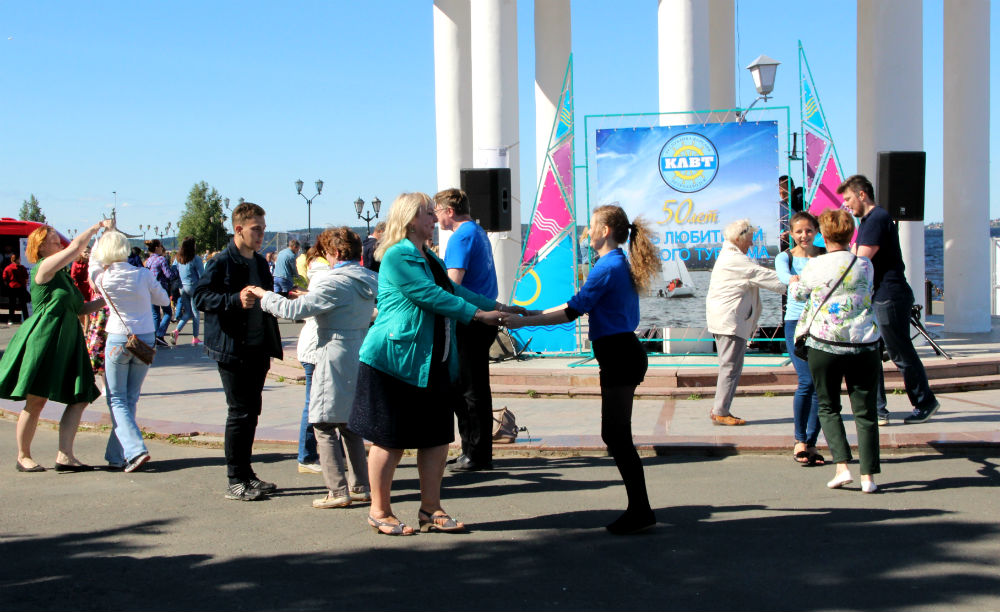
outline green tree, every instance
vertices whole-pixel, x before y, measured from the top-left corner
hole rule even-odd
[[[38,201],[32,193],[28,200],[24,200],[19,212],[19,220],[32,221],[42,223],[46,223],[46,217],[42,212]]]
[[[194,237],[197,250],[219,250],[227,243],[227,235],[224,223],[226,219],[222,204],[222,199],[216,189],[211,187],[206,182],[202,181],[193,185],[190,191],[185,205],[185,209],[178,224],[177,235],[179,241],[189,236]]]

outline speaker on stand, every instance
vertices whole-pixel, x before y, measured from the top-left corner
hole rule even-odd
[[[887,210],[894,221],[924,221],[924,216],[926,154],[922,151],[881,151],[877,155],[876,203]]]
[[[511,173],[509,168],[468,168],[460,170],[461,189],[468,195],[472,217],[487,232],[505,232],[511,230]]]

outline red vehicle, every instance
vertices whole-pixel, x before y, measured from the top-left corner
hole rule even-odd
[[[30,269],[34,266],[24,255],[24,249],[27,242],[27,238],[31,232],[46,224],[29,221],[23,221],[3,216],[0,220],[0,270],[10,262],[10,253],[18,253],[21,258],[21,264]],[[0,316],[6,316],[8,299],[5,294],[5,287],[0,282]],[[63,245],[68,246],[69,240],[57,231]]]

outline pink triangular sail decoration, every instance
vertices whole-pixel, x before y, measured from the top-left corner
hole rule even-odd
[[[835,158],[830,155],[818,181],[818,185],[809,207],[809,212],[816,217],[827,209],[836,208],[842,207],[842,199],[835,192],[843,180],[838,169]]]
[[[801,113],[806,143],[806,175],[805,200],[808,205],[808,210],[814,214],[818,214],[827,209],[842,206],[841,199],[835,192],[842,180],[843,174],[832,137],[804,51],[800,41],[799,45],[800,65],[806,69],[800,73],[800,80],[802,105]]]
[[[545,181],[535,211],[521,263],[528,264],[546,244],[557,236],[566,228],[572,225],[573,220],[550,165],[546,164]]]
[[[557,148],[551,155],[551,157],[567,200],[572,202],[573,196],[573,145],[572,138]]]

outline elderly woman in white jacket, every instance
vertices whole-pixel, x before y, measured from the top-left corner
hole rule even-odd
[[[783,295],[787,286],[780,281],[775,271],[761,266],[747,256],[756,229],[746,218],[729,224],[723,231],[724,243],[713,269],[706,301],[707,328],[715,337],[719,362],[719,369],[714,404],[710,416],[714,425],[743,426],[747,421],[731,414],[730,408],[741,373],[748,340],[756,329],[762,306],[759,294],[760,287]]]
[[[315,363],[309,405],[309,420],[315,431],[320,464],[328,491],[327,496],[313,501],[314,508],[334,508],[350,506],[353,501],[369,501],[370,497],[367,463],[363,439],[346,428],[354,398],[359,362],[359,352],[373,314],[377,292],[377,275],[357,263],[361,253],[361,239],[347,227],[326,229],[317,239],[317,247],[332,269],[314,271],[307,294],[292,300],[258,287],[249,289],[260,301],[262,309],[278,317],[293,319],[311,317],[315,319],[316,344]]]

